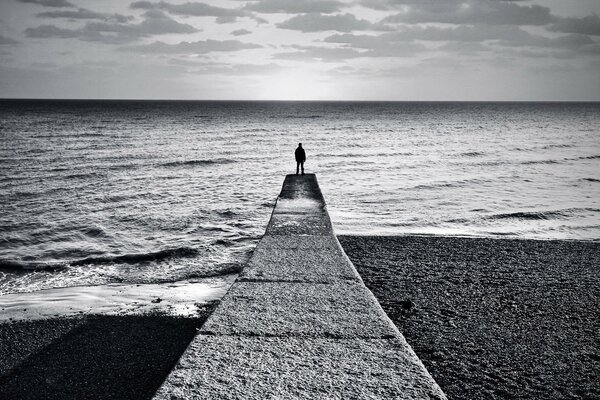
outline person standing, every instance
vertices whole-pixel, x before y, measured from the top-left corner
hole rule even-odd
[[[301,167],[302,176],[303,174],[304,176],[304,163],[306,159],[306,155],[304,150],[302,147],[302,143],[299,143],[298,147],[295,151],[295,157],[297,165],[296,174],[298,174]]]

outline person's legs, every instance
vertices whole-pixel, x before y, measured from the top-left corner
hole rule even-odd
[[[300,164],[301,166],[301,170],[303,176],[304,174],[304,162],[301,162]]]
[[[300,162],[297,162],[296,174],[299,174]]]

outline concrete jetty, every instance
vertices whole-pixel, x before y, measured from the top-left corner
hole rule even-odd
[[[155,396],[156,400],[177,399],[446,399],[444,394],[363,282],[337,240],[315,175],[287,175],[263,239],[259,242],[247,266],[198,333]]]

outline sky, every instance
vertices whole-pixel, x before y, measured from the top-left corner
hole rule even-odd
[[[600,0],[205,0],[201,1],[61,0],[0,0],[0,98],[190,99],[263,100],[542,101],[600,101]]]

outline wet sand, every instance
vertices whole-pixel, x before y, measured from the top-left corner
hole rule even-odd
[[[176,317],[157,314],[137,316],[112,316],[90,315],[78,318],[63,318],[6,322],[0,325],[0,399],[150,399],[171,370],[185,349],[214,307],[214,302],[200,307],[196,317]]]
[[[450,399],[600,399],[600,243],[563,241],[548,241],[409,236],[385,237],[342,237],[340,242],[370,289]]]

